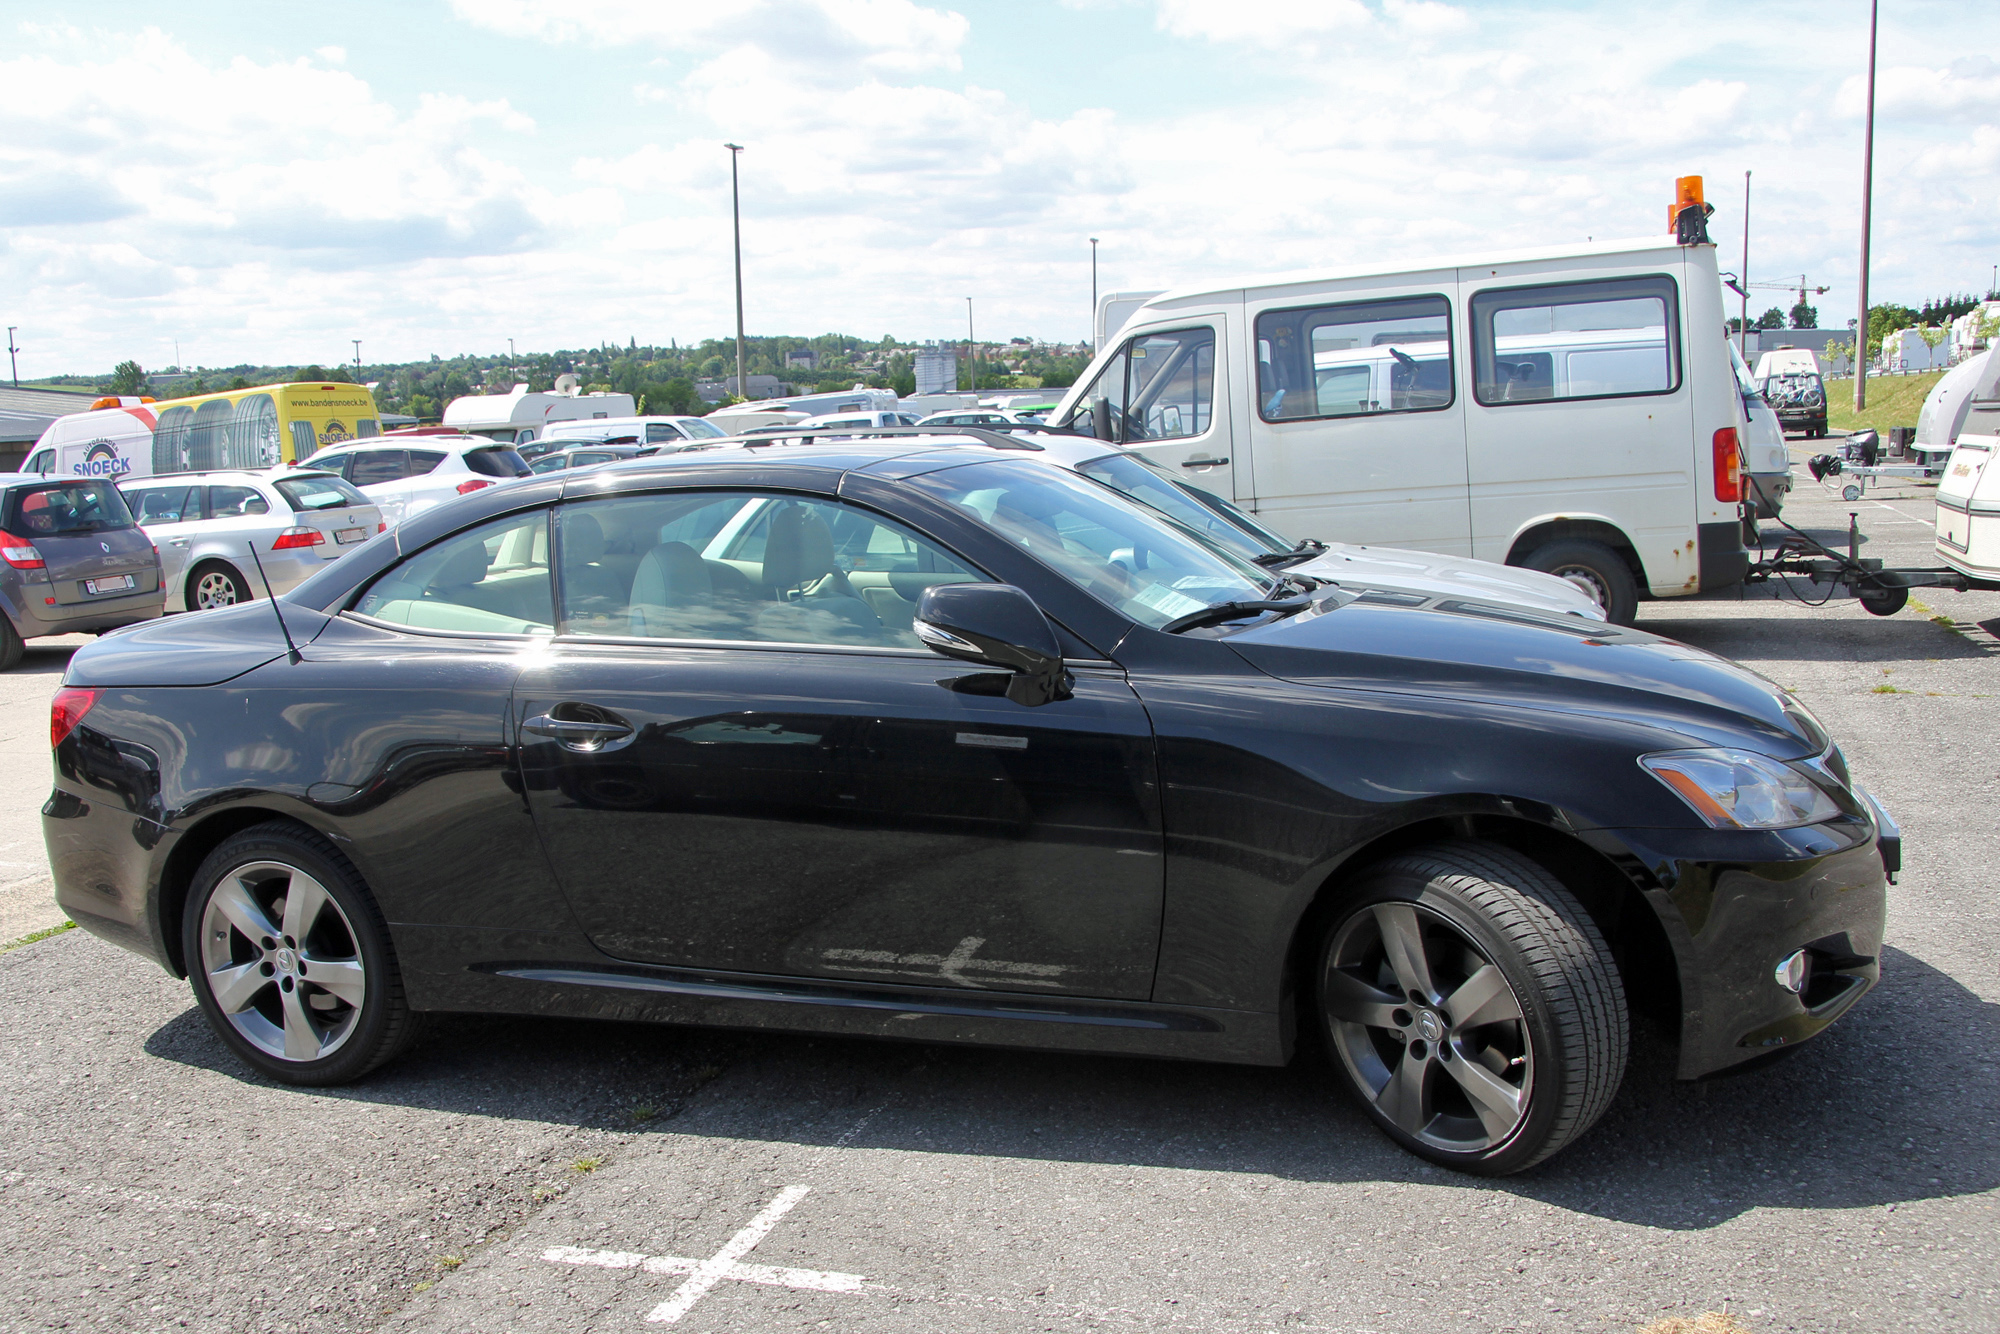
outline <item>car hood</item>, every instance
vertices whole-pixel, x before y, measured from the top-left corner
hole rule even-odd
[[[1681,734],[1689,746],[1737,745],[1782,759],[1800,758],[1824,751],[1829,739],[1812,717],[1773,683],[1740,665],[1697,648],[1634,629],[1525,612],[1499,604],[1449,600],[1417,608],[1329,598],[1316,610],[1227,636],[1223,641],[1258,670],[1306,685],[1438,695],[1552,711],[1601,716]]]
[[[200,686],[223,683],[284,655],[288,650],[270,600],[261,598],[234,606],[149,621],[105,634],[74,652],[63,680],[65,685],[87,687]],[[286,601],[283,611],[293,639],[303,646],[322,630],[330,619],[322,613]]]
[[[1498,601],[1555,613],[1577,613],[1599,622],[1605,614],[1592,597],[1568,581],[1546,573],[1462,557],[1384,547],[1334,543],[1321,555],[1288,569],[1353,589],[1371,588],[1431,597],[1457,597]]]

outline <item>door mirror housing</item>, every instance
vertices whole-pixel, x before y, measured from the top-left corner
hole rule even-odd
[[[1093,434],[1097,439],[1115,443],[1111,410],[1108,399],[1101,397],[1094,397],[1090,401]]]
[[[1009,584],[959,583],[933,585],[922,594],[913,629],[926,646],[946,657],[1007,670],[1011,674],[1003,693],[1016,704],[1032,707],[1069,697],[1070,685],[1057,635],[1043,612],[1022,589]]]

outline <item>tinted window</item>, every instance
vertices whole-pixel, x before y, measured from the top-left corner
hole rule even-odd
[[[1680,383],[1676,288],[1670,278],[1660,277],[1482,291],[1470,303],[1477,398],[1484,405],[1671,392]]]
[[[52,450],[42,450],[35,453],[24,467],[23,472],[35,474],[44,474],[52,470],[54,454]]]
[[[1130,455],[1114,455],[1080,464],[1078,471],[1103,483],[1136,500],[1158,510],[1211,541],[1219,543],[1246,559],[1291,550],[1291,544],[1267,542],[1261,527],[1237,525],[1218,508],[1200,502],[1192,489]]]
[[[528,475],[530,470],[526,462],[518,452],[511,448],[496,447],[470,451],[464,456],[468,469],[477,474],[496,477],[516,477]],[[417,471],[429,472],[443,456],[422,455],[430,460]],[[413,452],[413,463],[421,456]]]
[[[208,488],[208,515],[212,518],[227,518],[268,513],[270,506],[264,497],[252,487],[217,485]]]
[[[552,631],[554,617],[548,558],[548,527],[546,510],[523,516],[511,516],[462,533],[424,550],[379,577],[358,600],[353,610],[380,620],[413,628],[491,634],[546,634]]]
[[[3,525],[10,533],[31,538],[133,527],[132,516],[122,496],[107,480],[78,480],[21,486],[8,494]]]
[[[123,492],[130,510],[139,524],[171,524],[200,518],[200,489],[184,485],[133,487]]]
[[[363,450],[346,455],[346,479],[358,487],[401,480],[410,475],[404,450]]]
[[[1449,301],[1441,295],[1363,302],[1265,312],[1257,318],[1259,409],[1264,420],[1277,421],[1444,408],[1454,401]]]
[[[566,453],[554,453],[535,459],[529,466],[532,473],[539,474],[562,470],[570,465],[570,455]]]
[[[418,476],[427,474],[432,471],[442,462],[446,455],[440,451],[412,450],[408,452],[407,476]]]
[[[723,438],[727,433],[702,419],[689,419],[677,424],[692,438]]]
[[[650,443],[673,441],[683,438],[683,433],[677,430],[673,423],[648,423],[646,427],[645,440]]]
[[[769,494],[708,492],[589,501],[559,511],[559,568],[567,634],[921,648],[910,627],[921,592],[936,583],[975,581],[983,577],[930,542],[886,518],[837,502]]]
[[[1022,460],[1006,460],[943,469],[911,479],[908,484],[975,517],[1090,594],[1138,623],[1156,628],[1181,615],[1218,602],[1262,598],[1273,582],[1259,567],[1200,541],[1151,510],[1079,476]]]
[[[275,484],[277,490],[294,511],[303,512],[371,504],[365,495],[338,477],[320,475],[277,480]]]

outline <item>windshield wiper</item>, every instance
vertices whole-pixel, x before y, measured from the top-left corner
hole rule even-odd
[[[1290,615],[1307,610],[1312,604],[1310,599],[1302,597],[1282,600],[1249,600],[1218,603],[1177,617],[1160,627],[1163,632],[1172,634],[1268,612]]]
[[[1328,550],[1325,543],[1310,538],[1301,540],[1291,551],[1279,553],[1266,553],[1253,557],[1254,562],[1268,568],[1279,568],[1306,560],[1321,554]]]

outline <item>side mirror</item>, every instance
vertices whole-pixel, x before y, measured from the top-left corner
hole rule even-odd
[[[1107,398],[1098,397],[1091,400],[1091,409],[1093,433],[1096,438],[1109,442],[1114,442],[1111,408]]]
[[[1070,684],[1055,631],[1041,610],[1022,589],[1008,584],[961,583],[933,585],[922,594],[913,628],[925,645],[945,657],[1005,669],[1013,674],[1004,687],[1007,699],[1030,708],[1070,696]]]

